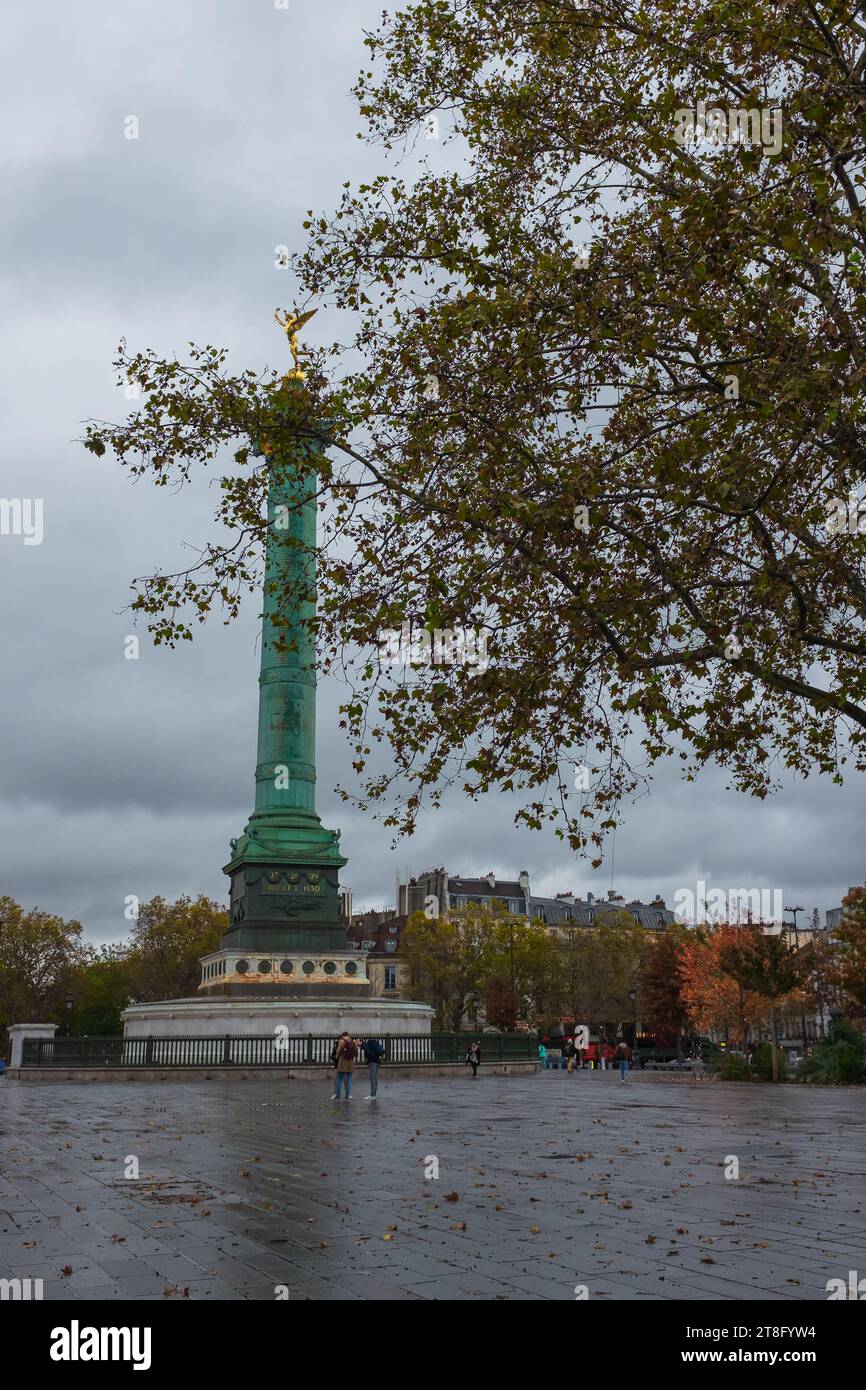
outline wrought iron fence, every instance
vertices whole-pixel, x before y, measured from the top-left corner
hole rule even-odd
[[[129,1068],[146,1067],[169,1068],[296,1067],[329,1065],[336,1035],[242,1035],[211,1038],[193,1037],[24,1039],[21,1065],[69,1068]],[[385,1049],[383,1064],[422,1065],[464,1062],[470,1040],[480,1037],[482,1062],[537,1061],[538,1037],[530,1034],[450,1034],[418,1035],[378,1035]],[[362,1052],[357,1063],[366,1064]]]

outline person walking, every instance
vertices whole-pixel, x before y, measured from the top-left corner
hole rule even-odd
[[[477,1072],[481,1059],[480,1045],[476,1040],[469,1045],[464,1064],[469,1064],[472,1068],[472,1072],[473,1080],[477,1078]]]
[[[618,1063],[621,1081],[625,1083],[632,1055],[631,1050],[626,1042],[623,1040],[618,1045],[615,1052],[615,1059]]]
[[[539,1067],[543,1070],[548,1070],[548,1065],[547,1051],[544,1043],[539,1043],[538,1046]]]
[[[341,1036],[337,1046],[337,1054],[335,1088],[335,1092],[331,1099],[335,1100],[340,1098],[342,1087],[344,1083],[346,1100],[351,1100],[352,1077],[358,1052],[358,1043],[346,1033]]]
[[[565,1049],[565,1053],[567,1060],[567,1070],[568,1074],[572,1074],[575,1068],[577,1053],[573,1038],[569,1038],[566,1043]]]
[[[372,1100],[377,1098],[378,1079],[380,1063],[385,1053],[384,1046],[377,1038],[367,1038],[363,1044],[363,1051],[368,1067],[370,1087],[370,1093],[365,1099]]]

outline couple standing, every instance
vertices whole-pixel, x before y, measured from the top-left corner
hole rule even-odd
[[[330,1100],[338,1100],[344,1086],[346,1099],[351,1101],[352,1078],[356,1062],[361,1053],[368,1066],[370,1085],[370,1093],[365,1099],[372,1100],[377,1098],[378,1078],[380,1064],[385,1052],[384,1046],[378,1039],[370,1038],[363,1040],[352,1038],[348,1032],[343,1032],[335,1043],[330,1056],[331,1063],[335,1068],[335,1091]]]

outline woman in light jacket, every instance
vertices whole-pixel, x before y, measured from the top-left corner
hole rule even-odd
[[[352,1076],[358,1054],[359,1043],[347,1034],[340,1039],[337,1050],[337,1061],[334,1099],[340,1098],[342,1084],[345,1083],[345,1092],[347,1101],[351,1099]]]

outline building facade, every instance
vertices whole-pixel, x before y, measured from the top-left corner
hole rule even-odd
[[[559,893],[553,899],[532,895],[528,871],[522,871],[515,880],[499,879],[492,872],[480,878],[451,874],[442,866],[397,883],[397,910],[407,917],[418,911],[426,911],[431,917],[448,910],[474,905],[490,908],[497,904],[510,914],[541,922],[553,929],[567,930],[573,927],[594,927],[615,911],[626,911],[648,930],[658,930],[675,921],[675,915],[659,894],[647,904],[640,900],[627,901],[612,890],[604,900],[588,893],[584,899],[572,893]]]
[[[352,916],[349,922],[347,936],[350,947],[366,953],[366,971],[373,995],[380,998],[405,999],[410,997],[409,967],[399,956],[400,939],[407,920],[406,914],[399,914],[392,908],[369,910]]]

